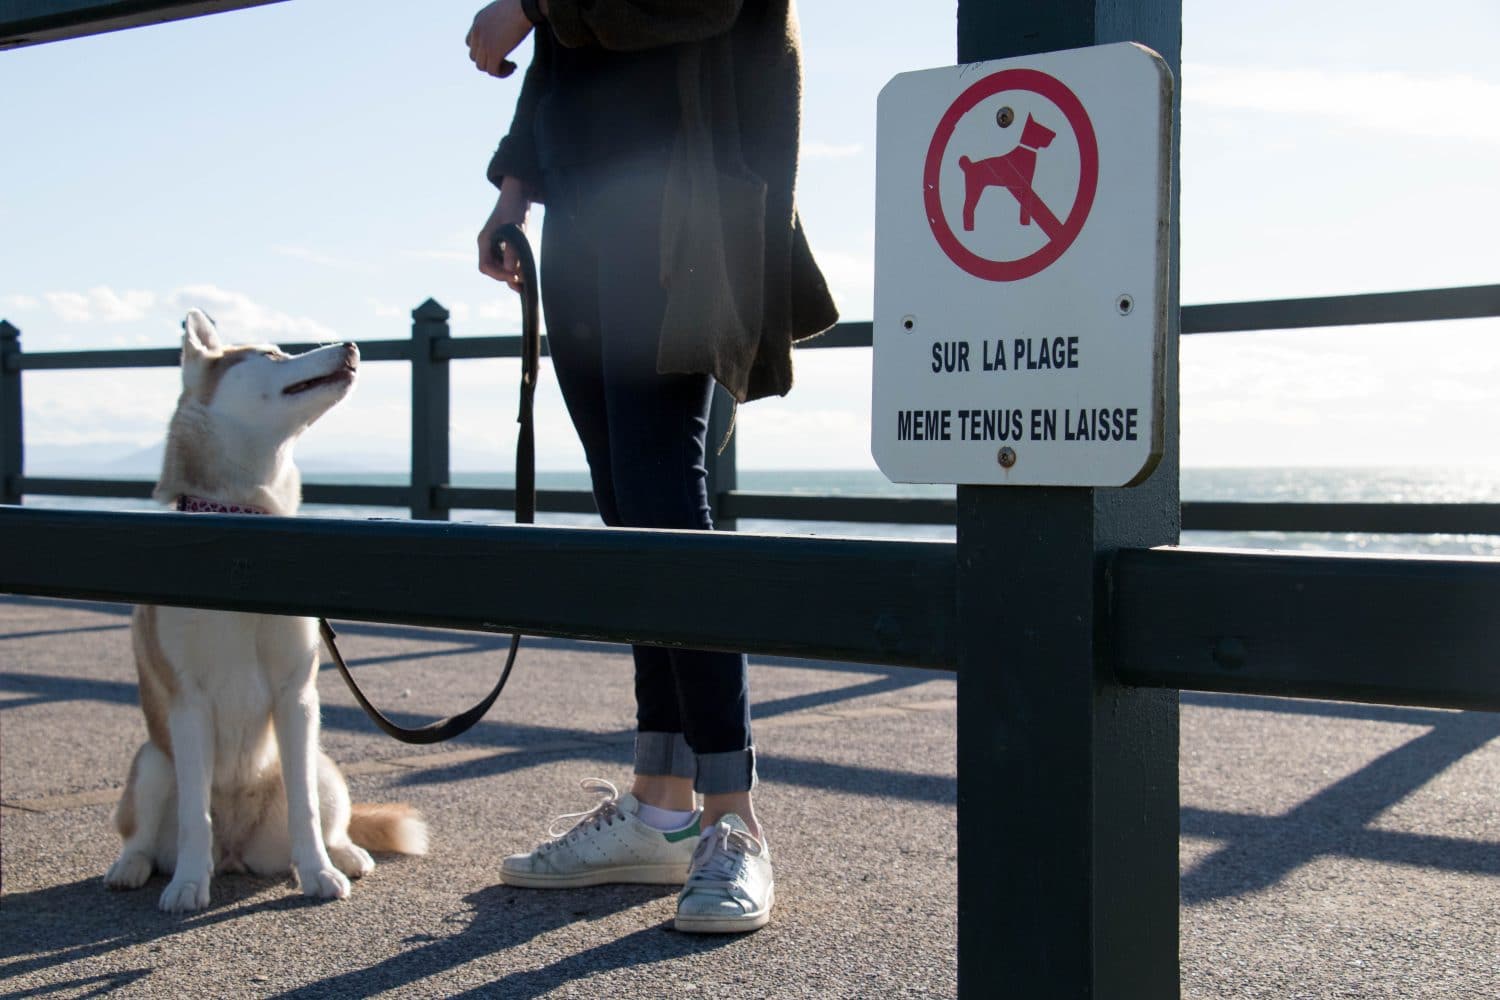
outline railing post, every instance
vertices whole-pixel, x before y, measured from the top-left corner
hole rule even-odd
[[[1166,453],[1152,478],[1134,489],[962,487],[958,489],[958,954],[960,998],[1051,997],[1159,1000],[1180,996],[1178,954],[1178,693],[1124,687],[1109,669],[1107,556],[1118,549],[1176,543],[1179,533],[1178,475],[1176,142],[1174,133],[1165,406]],[[1052,4],[959,0],[959,62],[974,62],[1134,39],[1157,50],[1179,74],[1181,0],[1061,0]]]
[[[449,312],[434,300],[429,299],[413,311],[411,371],[411,438],[410,509],[412,520],[448,520],[449,512],[439,499],[438,487],[448,485],[450,472],[449,430],[450,408],[449,366],[447,361],[436,356],[437,343],[449,338]]]
[[[707,489],[716,530],[735,530],[737,519],[723,515],[721,494],[737,489],[736,436],[731,436],[725,444],[725,436],[729,433],[734,417],[734,400],[725,389],[715,386],[706,442]]]
[[[23,420],[19,330],[8,321],[0,320],[0,504],[19,505],[22,501],[21,481],[24,469]]]

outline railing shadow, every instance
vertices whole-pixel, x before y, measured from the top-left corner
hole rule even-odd
[[[1193,906],[1270,888],[1297,869],[1321,857],[1334,856],[1493,876],[1500,875],[1500,845],[1491,842],[1381,830],[1370,826],[1382,813],[1415,793],[1458,762],[1500,736],[1500,716],[1481,712],[1458,712],[1318,702],[1297,702],[1261,697],[1183,695],[1183,703],[1235,709],[1280,712],[1430,726],[1429,731],[1379,756],[1280,815],[1260,816],[1182,807],[1180,825],[1182,835],[1225,841],[1222,845],[1181,874],[1180,892],[1183,903]]]
[[[444,972],[519,948],[536,938],[559,929],[641,907],[676,892],[672,887],[634,886],[601,886],[578,892],[540,892],[494,885],[464,897],[471,910],[471,919],[462,930],[451,936],[435,939],[362,969],[335,975],[277,995],[284,1000],[333,996],[367,996],[416,983]],[[494,996],[527,1000],[545,995],[561,985],[613,969],[641,967],[734,945],[734,940],[718,935],[687,935],[674,932],[667,921],[581,952],[571,953],[544,968],[518,970],[459,996]]]

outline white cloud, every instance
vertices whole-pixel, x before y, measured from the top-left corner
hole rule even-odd
[[[40,301],[33,296],[17,294],[0,297],[0,306],[7,309],[26,310],[34,309],[40,306]]]
[[[1500,145],[1500,118],[1492,110],[1500,104],[1500,83],[1462,74],[1417,73],[1393,71],[1296,69],[1187,63],[1183,69],[1183,99],[1186,104],[1212,108],[1331,118],[1348,127],[1377,132],[1396,141],[1403,136],[1455,138]]]
[[[120,294],[105,286],[98,286],[83,293],[73,292],[48,292],[43,295],[63,322],[95,322],[104,323],[137,321],[144,318],[157,301],[155,292],[128,290]]]
[[[343,339],[335,330],[309,317],[293,316],[255,302],[242,293],[226,290],[213,285],[194,285],[176,289],[167,296],[166,302],[180,313],[191,307],[201,308],[211,316],[230,341],[297,339],[331,341]]]

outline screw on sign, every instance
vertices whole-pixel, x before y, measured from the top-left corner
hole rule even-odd
[[[1060,80],[1036,70],[1020,68],[1003,70],[977,81],[960,95],[940,120],[930,143],[923,174],[925,208],[934,237],[950,259],[967,273],[990,281],[1016,281],[1038,273],[1062,256],[1078,237],[1092,207],[1098,182],[1099,160],[1097,141],[1090,118],[1076,95]],[[987,192],[1001,188],[1017,202],[1016,225],[1040,229],[1046,240],[1037,250],[1012,259],[997,259],[978,254],[957,237],[943,203],[941,181],[945,165],[955,161],[963,177],[962,230],[970,233],[976,230],[976,211]],[[1042,98],[1051,106],[1037,112],[1056,121],[1044,121],[1029,112],[1014,148],[994,156],[971,156],[969,151],[949,150],[962,119],[988,97],[1007,92],[1025,92]],[[1063,218],[1035,189],[1039,169],[1045,177],[1049,165],[1045,155],[1063,129],[1077,141],[1079,183]],[[1008,105],[994,117],[1001,129],[1007,129],[1016,115]]]

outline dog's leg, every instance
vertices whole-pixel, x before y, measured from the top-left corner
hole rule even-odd
[[[319,752],[317,748],[319,718],[314,663],[308,672],[306,685],[277,693],[273,714],[287,800],[292,865],[304,895],[326,898],[346,898],[350,891],[349,880],[330,860],[322,835],[317,776]]]
[[[164,820],[169,816],[174,796],[174,780],[172,762],[154,744],[146,743],[137,752],[131,766],[127,783],[116,812],[116,827],[124,842],[119,856],[105,875],[105,884],[112,889],[137,889],[148,880],[153,870],[153,860]]]
[[[210,802],[214,750],[211,709],[199,699],[184,699],[170,709],[169,718],[178,801],[177,817],[178,831],[175,873],[159,900],[160,909],[170,912],[186,912],[204,908],[209,902],[211,878],[214,867]]]
[[[979,198],[985,186],[981,166],[965,156],[961,156],[958,162],[964,177],[965,194],[962,212],[962,223],[964,231],[973,231],[975,226],[975,212]]]
[[[333,863],[350,879],[357,879],[372,871],[376,864],[370,854],[351,840],[348,829],[352,811],[346,783],[334,762],[319,750],[318,757],[318,795],[322,812],[322,826],[326,848]]]

